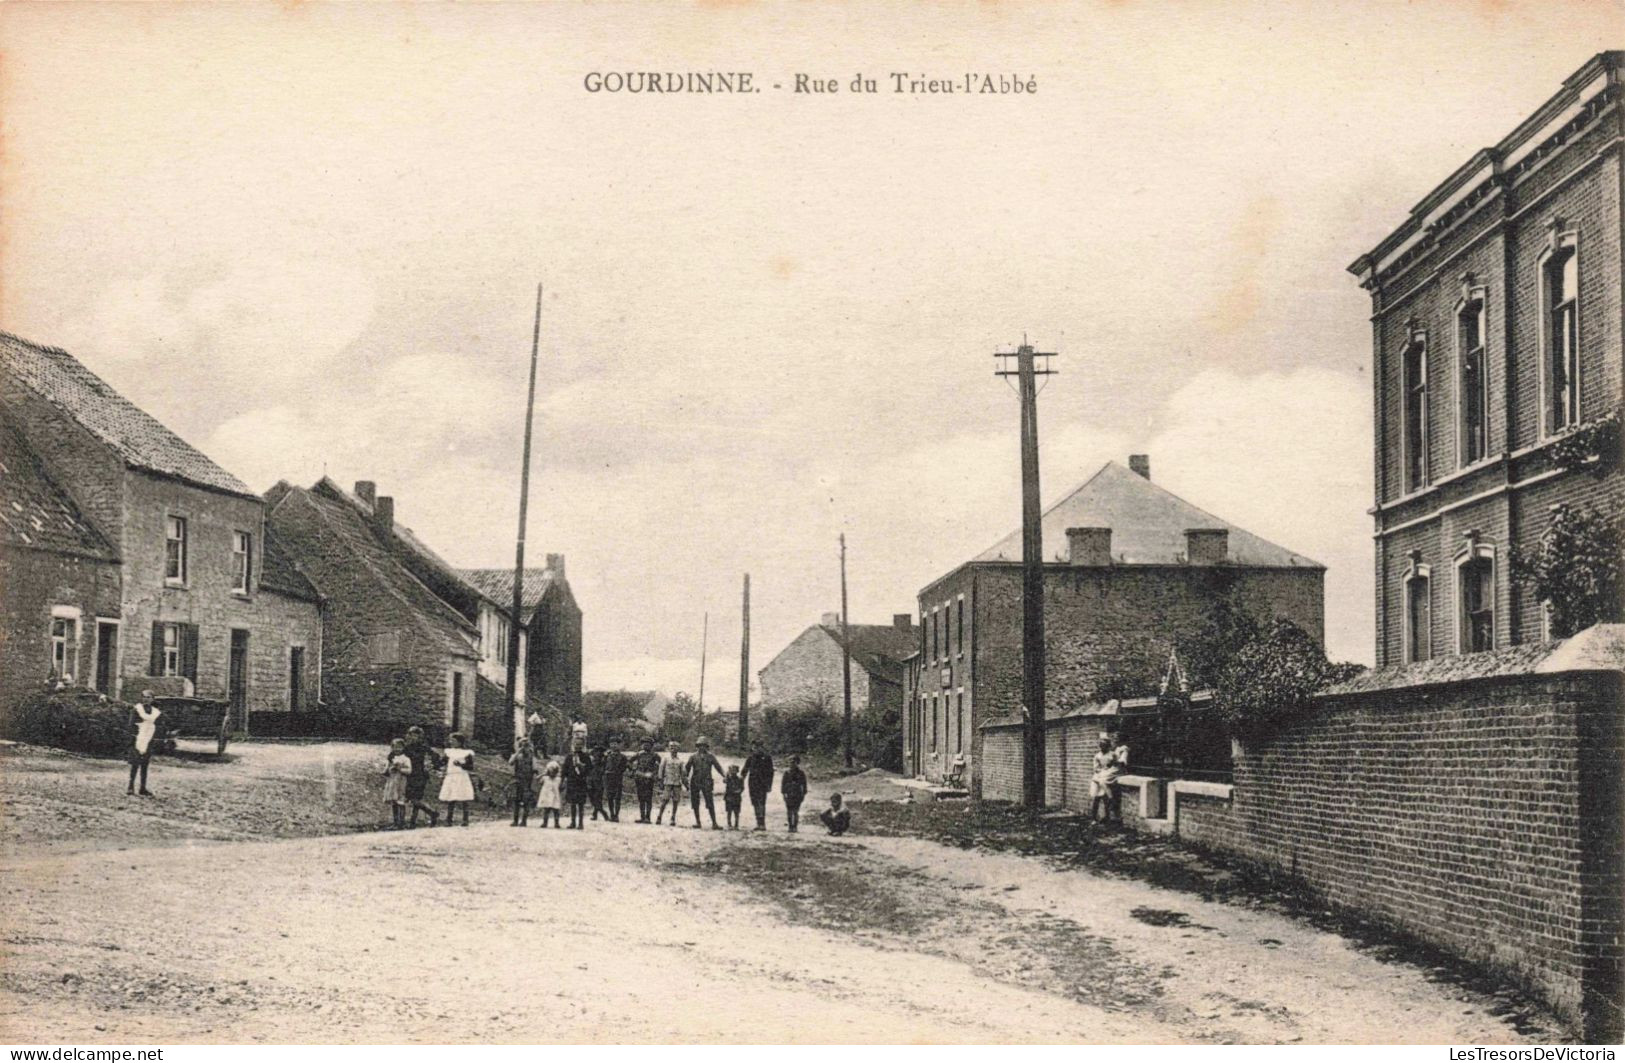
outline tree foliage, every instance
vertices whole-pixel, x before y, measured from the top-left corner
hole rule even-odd
[[[1598,479],[1618,467],[1622,455],[1621,412],[1616,408],[1606,416],[1578,425],[1554,442],[1550,448],[1550,455],[1557,464],[1569,471],[1584,471]]]
[[[1622,556],[1625,552],[1625,514],[1606,514],[1585,506],[1560,504],[1553,507],[1548,525],[1533,550],[1512,553],[1512,579],[1530,588],[1535,597],[1549,608],[1551,635],[1562,639],[1597,623],[1618,622],[1625,617],[1625,583],[1622,579]]]
[[[1290,620],[1279,619],[1243,645],[1222,669],[1215,690],[1215,708],[1233,735],[1244,740],[1262,736],[1311,708],[1313,694],[1326,685],[1346,679],[1362,670],[1359,665],[1331,663],[1318,642]]]

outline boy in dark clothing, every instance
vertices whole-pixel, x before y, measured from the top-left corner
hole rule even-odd
[[[407,731],[404,751],[411,763],[411,772],[407,779],[405,797],[412,807],[410,826],[416,827],[420,810],[428,814],[431,828],[438,824],[439,813],[424,801],[429,780],[429,770],[443,768],[446,760],[428,745],[422,727],[414,726]]]
[[[723,774],[722,765],[710,751],[707,739],[701,738],[696,741],[697,751],[689,759],[684,767],[685,780],[689,788],[695,829],[701,829],[700,806],[703,799],[714,830],[722,829],[715,819],[713,787],[713,774]]]
[[[744,764],[743,772],[747,783],[756,823],[755,830],[765,831],[767,797],[771,790],[775,769],[774,762],[759,741]]]
[[[618,822],[623,795],[624,775],[629,765],[628,759],[620,750],[620,738],[611,738],[610,749],[604,758],[603,777],[604,794],[610,821]]]
[[[513,826],[528,826],[528,813],[534,801],[535,759],[534,750],[529,738],[521,738],[516,741],[515,752],[509,759],[513,774],[513,799],[514,803]]]
[[[725,817],[729,830],[738,830],[739,826],[743,792],[745,784],[744,777],[740,774],[738,766],[730,766],[724,780],[724,795]]]
[[[562,767],[565,800],[570,807],[571,821],[570,829],[584,829],[586,818],[585,807],[589,797],[590,778],[593,771],[592,757],[584,750],[584,740],[576,737],[573,741],[573,751],[565,757]]]
[[[784,773],[780,782],[780,791],[785,803],[789,832],[794,833],[798,831],[799,810],[807,792],[807,778],[800,766],[800,756],[791,756],[790,766]]]
[[[606,751],[601,745],[595,749],[591,755],[591,768],[588,779],[588,795],[593,808],[592,819],[596,821],[601,817],[608,819],[610,815],[604,807]]]
[[[833,837],[844,834],[850,828],[851,816],[850,811],[843,807],[843,799],[839,793],[833,793],[830,799],[830,807],[820,814],[820,819]]]
[[[639,823],[650,823],[655,787],[660,765],[660,758],[653,750],[653,740],[645,738],[642,742],[642,750],[633,758],[631,766],[633,773],[639,809]]]

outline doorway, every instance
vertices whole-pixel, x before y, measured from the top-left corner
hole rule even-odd
[[[94,685],[98,692],[111,698],[117,696],[118,645],[119,621],[96,620],[95,676]]]
[[[228,693],[233,719],[237,721],[237,728],[246,733],[248,729],[247,684],[249,632],[241,629],[232,629],[228,676]]]

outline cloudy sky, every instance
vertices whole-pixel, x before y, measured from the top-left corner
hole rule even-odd
[[[1328,565],[1328,643],[1337,657],[1371,659],[1369,303],[1345,268],[1475,149],[1497,141],[1595,51],[1624,44],[1620,3],[1260,4],[853,3],[436,7],[5,5],[0,235],[0,327],[67,350],[258,490],[282,479],[376,479],[403,520],[460,565],[510,564],[534,284],[546,283],[530,552],[563,552],[585,613],[587,685],[694,689],[703,612],[711,612],[710,703],[736,692],[740,574],[752,573],[754,668],[839,601],[836,535],[848,534],[853,618],[877,622],[914,606],[916,591],[1019,523],[1015,398],[992,374],[992,351],[1026,336],[1063,354],[1040,406],[1046,501],[1131,452],[1150,452],[1155,479],[1199,505]],[[614,96],[583,91],[589,70],[752,70],[763,91],[747,97]],[[1036,96],[851,95],[851,78],[896,72],[951,78],[973,70],[1037,79]],[[788,91],[797,72],[839,80],[840,94],[817,98]]]

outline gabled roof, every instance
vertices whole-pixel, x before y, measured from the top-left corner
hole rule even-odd
[[[116,553],[98,531],[83,518],[72,501],[51,479],[19,433],[4,421],[0,421],[0,543],[112,561],[116,559]]]
[[[1319,563],[1261,538],[1200,509],[1115,461],[1108,461],[1097,473],[1043,513],[1041,527],[1046,561],[1066,562],[1069,548],[1066,529],[1081,527],[1108,527],[1112,529],[1111,552],[1115,564],[1173,565],[1185,563],[1187,529],[1227,530],[1229,563],[1245,567],[1324,568]],[[1022,561],[1022,537],[1020,528],[972,559],[972,563]]]
[[[262,547],[261,587],[293,597],[319,602],[319,595],[315,588],[297,567],[278,538],[267,526]]]
[[[514,569],[459,569],[460,576],[505,611],[512,607],[514,584]],[[521,621],[526,623],[549,591],[560,580],[555,570],[544,568],[525,568],[522,588]]]
[[[0,369],[9,380],[32,391],[74,420],[118,455],[128,465],[225,492],[257,498],[247,486],[117,392],[63,349],[35,345],[11,334],[0,332]]]
[[[853,662],[872,674],[897,682],[901,680],[903,660],[918,649],[919,627],[905,629],[890,625],[865,625],[847,624],[849,641],[845,644],[851,654]],[[841,625],[821,625],[822,629],[839,645],[843,645]]]
[[[380,541],[363,511],[343,500],[323,491],[294,487],[282,482],[267,493],[271,506],[268,522],[274,522],[281,551],[304,562],[305,569],[314,573],[318,589],[331,598],[334,591],[322,589],[324,563],[342,566],[348,573],[369,573],[376,585],[408,607],[446,651],[469,656],[476,628],[465,616],[442,599],[401,563],[398,553]],[[302,541],[297,526],[280,519],[285,507],[296,503],[308,506],[319,524],[315,541]]]
[[[485,595],[462,577],[461,572],[440,556],[398,520],[391,519],[389,533],[379,531],[373,521],[374,507],[325,476],[311,489],[352,509],[387,549],[391,550],[417,579],[423,583],[444,603],[471,623],[477,616],[479,599]]]

